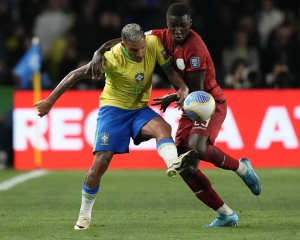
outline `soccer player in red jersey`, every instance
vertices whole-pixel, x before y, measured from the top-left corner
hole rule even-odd
[[[190,11],[186,5],[179,3],[175,3],[169,7],[166,16],[168,29],[153,30],[146,33],[155,35],[161,40],[166,50],[173,58],[173,62],[176,68],[181,74],[189,88],[191,92],[201,90],[208,92],[213,96],[216,102],[216,110],[210,120],[202,122],[194,122],[189,119],[185,113],[182,113],[177,130],[175,143],[178,149],[179,154],[185,153],[188,150],[192,149],[197,151],[200,159],[212,163],[217,167],[236,172],[249,188],[254,195],[259,195],[261,192],[261,186],[260,181],[247,158],[235,159],[222,151],[214,145],[222,124],[226,116],[227,108],[225,95],[216,80],[215,69],[208,50],[202,39],[197,33],[190,29],[192,22]],[[210,182],[207,178],[198,168],[199,161],[192,166],[185,169],[180,174],[183,179],[190,188],[195,194],[198,199],[218,213],[217,217],[212,223],[203,225],[205,227],[224,227],[237,225],[238,221],[238,217],[236,213],[228,207],[213,189]],[[104,59],[101,58],[101,53],[110,47],[108,43],[102,46],[95,54],[90,66],[94,76],[99,77],[99,65],[103,64]],[[177,101],[176,94],[170,94],[153,100],[158,101],[152,105],[161,105],[161,108],[164,112],[171,102]],[[111,45],[117,43],[112,41]]]

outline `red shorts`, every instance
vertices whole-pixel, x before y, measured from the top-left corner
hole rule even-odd
[[[176,133],[175,144],[176,146],[185,147],[186,147],[188,142],[189,136],[191,134],[200,134],[205,136],[209,136],[209,139],[212,144],[214,144],[223,123],[225,119],[227,111],[227,106],[226,102],[222,103],[217,103],[215,112],[209,120],[200,122],[194,122],[189,119],[186,114],[183,113],[179,122],[178,128]]]

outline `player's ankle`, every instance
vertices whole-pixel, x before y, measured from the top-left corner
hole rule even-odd
[[[87,218],[91,219],[91,211],[80,211],[78,219],[79,217],[79,219],[82,218]]]
[[[239,161],[239,166],[237,170],[235,171],[237,175],[241,176],[245,174],[247,170],[247,166],[243,163]]]
[[[229,215],[233,213],[233,210],[231,209],[224,203],[220,208],[215,211],[219,214],[222,214]]]

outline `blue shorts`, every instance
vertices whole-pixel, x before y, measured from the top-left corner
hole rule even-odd
[[[150,139],[143,138],[139,135],[140,129],[152,119],[156,117],[162,117],[151,108],[147,107],[135,110],[127,110],[115,107],[109,106],[104,106],[99,109],[97,121],[97,126],[95,135],[93,153],[100,151],[112,151],[116,153],[129,153],[130,136],[134,141],[134,145],[138,145],[142,142]]]

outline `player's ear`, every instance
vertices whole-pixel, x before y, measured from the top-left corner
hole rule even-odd
[[[124,47],[126,47],[123,41],[122,40],[121,45]]]
[[[190,25],[191,27],[193,22],[192,19],[190,19]]]

